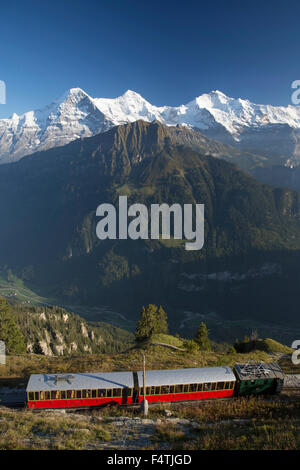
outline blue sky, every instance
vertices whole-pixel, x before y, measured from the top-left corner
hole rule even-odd
[[[160,1],[111,0],[107,1],[73,0],[48,1],[28,0],[12,0],[0,6],[0,79],[7,83],[7,105],[0,105],[0,117],[8,117],[14,112],[19,113],[46,105],[72,87],[81,87],[93,97],[116,97],[130,89],[137,91],[155,105],[177,105],[185,103],[204,92],[219,89],[230,96],[247,98],[254,102],[288,105],[290,101],[292,80],[300,79],[300,30],[299,25],[300,3],[294,0],[234,1],[202,1],[186,0],[180,2],[165,0]]]

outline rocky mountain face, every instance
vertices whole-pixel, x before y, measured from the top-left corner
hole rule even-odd
[[[116,352],[130,346],[134,336],[124,331],[109,326],[104,324],[91,324],[81,317],[69,312],[62,308],[58,307],[25,307],[20,304],[12,306],[12,312],[23,335],[24,335],[27,346],[27,352],[49,356],[73,356],[104,352]]]
[[[285,107],[254,104],[247,100],[230,98],[220,91],[215,91],[199,96],[187,104],[175,107],[167,106],[155,107],[137,93],[129,90],[121,96],[115,99],[93,98],[79,88],[73,88],[51,104],[40,110],[28,112],[20,116],[15,114],[9,119],[0,119],[0,163],[12,162],[35,152],[63,145],[81,137],[92,136],[121,124],[142,120],[149,122],[156,120],[168,126],[182,126],[200,131],[205,136],[236,148],[240,155],[249,154],[261,155],[258,163],[269,167],[275,164],[294,166],[298,165],[300,154],[300,106]],[[244,169],[243,158],[240,167]]]
[[[83,91],[79,89],[71,89],[60,98],[44,108],[36,111],[30,111],[20,116],[15,114],[9,119],[0,119],[0,163],[14,162],[26,155],[54,147],[61,146],[83,136],[90,136],[106,130],[111,127],[111,123],[107,122],[106,118],[94,103],[92,99]]]
[[[169,313],[171,325],[181,325],[183,311],[205,316],[213,313],[215,317],[232,319],[251,318],[289,322],[296,322],[299,276],[300,224],[300,194],[286,189],[277,189],[261,184],[230,163],[201,153],[199,140],[199,152],[179,143],[191,137],[188,131],[165,126],[158,122],[150,123],[138,121],[133,123],[122,125],[92,137],[74,141],[65,146],[34,154],[12,164],[0,166],[0,254],[1,262],[12,268],[17,274],[25,272],[28,286],[50,297],[60,299],[69,304],[110,305],[133,320],[138,317],[141,306],[149,303],[162,304]],[[154,203],[201,203],[205,205],[205,241],[203,250],[187,253],[181,240],[99,240],[96,235],[96,209],[102,202],[110,202],[117,207],[120,194],[128,196],[128,204],[141,203],[147,206]]]

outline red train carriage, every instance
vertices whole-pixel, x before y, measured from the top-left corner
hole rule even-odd
[[[143,373],[138,372],[89,373],[65,374],[39,374],[31,375],[27,388],[28,408],[68,408],[93,407],[108,404],[126,405],[136,403],[140,403],[143,399]],[[167,370],[152,370],[146,372],[146,397],[149,403],[162,402],[194,400],[225,397],[232,397],[236,380],[234,373],[229,366],[224,367],[198,368]]]
[[[40,409],[45,408],[66,408],[93,407],[111,403],[122,404],[132,404],[134,387],[133,376],[132,372],[113,372],[109,373],[91,373],[61,374],[35,374],[30,377],[27,387],[27,394],[28,408]]]
[[[236,379],[234,374],[230,367],[226,366],[222,367],[198,368],[167,370],[151,370],[146,372],[146,398],[149,403],[160,402],[181,401],[229,397],[233,396]],[[143,376],[142,372],[138,372],[139,394],[139,402],[143,401]]]

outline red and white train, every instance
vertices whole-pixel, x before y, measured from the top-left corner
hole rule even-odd
[[[67,408],[75,408],[96,407],[108,404],[128,405],[141,403],[144,397],[143,384],[143,372],[109,372],[62,374],[37,374],[31,375],[27,387],[27,406],[32,409]],[[197,368],[167,370],[151,370],[146,372],[146,398],[149,403],[166,402],[232,397],[235,389],[236,378],[231,368],[227,366],[221,367]]]

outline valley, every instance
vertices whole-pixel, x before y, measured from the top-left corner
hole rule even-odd
[[[153,303],[164,306],[169,314],[171,332],[180,326],[180,332],[192,337],[199,318],[206,318],[216,339],[233,341],[233,336],[244,334],[246,321],[264,330],[272,327],[277,339],[291,342],[290,332],[298,328],[298,296],[300,245],[300,196],[297,192],[261,184],[229,162],[199,152],[179,142],[183,131],[155,123],[139,121],[116,127],[104,133],[26,157],[15,163],[0,166],[0,215],[3,225],[0,235],[0,255],[2,268],[1,293],[31,305],[58,305],[91,321],[102,321],[133,331],[142,305]],[[147,206],[164,203],[205,204],[204,248],[198,251],[187,252],[181,240],[155,240],[98,240],[96,233],[96,210],[100,203],[114,204],[126,194],[129,205],[137,203]],[[184,131],[185,139],[190,131]]]
[[[291,344],[295,337],[300,337],[300,325],[298,328],[294,325],[289,326],[274,322],[269,322],[257,319],[242,317],[230,320],[223,317],[212,311],[207,313],[201,313],[201,311],[190,311],[183,308],[172,308],[169,314],[170,331],[174,334],[178,333],[183,336],[192,337],[195,333],[195,328],[203,321],[208,326],[212,339],[216,341],[233,342],[237,337],[241,338],[248,334],[254,330],[258,331],[261,337],[265,337],[269,336],[285,344]],[[9,301],[25,306],[48,307],[59,307],[64,309],[68,312],[73,312],[92,324],[109,324],[127,331],[134,333],[139,312],[138,309],[133,316],[126,309],[118,311],[113,309],[107,305],[89,306],[77,304],[70,304],[64,303],[58,299],[53,299],[40,297],[32,291],[25,287],[23,282],[14,277],[9,282],[5,280],[5,276],[2,272],[2,277],[0,281],[0,296],[5,298]]]

